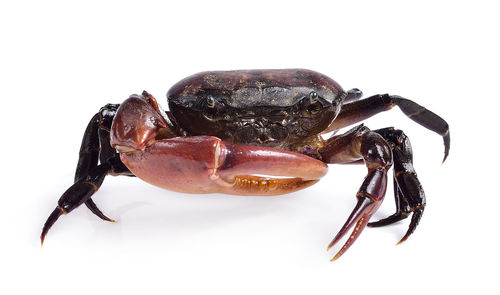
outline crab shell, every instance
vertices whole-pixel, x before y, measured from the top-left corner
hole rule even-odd
[[[204,72],[193,75],[182,80],[173,86],[167,93],[169,108],[174,122],[189,135],[211,135],[220,138],[226,142],[273,147],[284,149],[309,137],[317,135],[327,128],[338,114],[345,94],[340,85],[330,78],[315,71],[300,69],[290,70],[251,70]]]

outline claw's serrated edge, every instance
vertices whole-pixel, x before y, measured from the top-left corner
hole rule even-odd
[[[349,236],[349,237],[342,247],[330,261],[332,262],[336,260],[342,256],[353,244],[357,239],[366,226],[371,216],[370,214],[364,214],[356,223],[355,227]]]

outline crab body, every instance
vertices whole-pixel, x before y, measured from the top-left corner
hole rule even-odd
[[[190,135],[209,135],[218,137],[227,142],[274,147],[285,149],[292,144],[298,143],[309,137],[317,135],[328,127],[340,110],[341,101],[344,93],[341,87],[333,80],[316,72],[305,70],[253,70],[247,71],[208,72],[197,74],[187,78],[174,85],[167,94],[170,111],[180,127]]]
[[[120,105],[107,104],[91,120],[84,135],[74,183],[63,195],[45,224],[42,234],[42,242],[49,229],[62,214],[66,214],[83,203],[95,214],[105,220],[111,220],[101,212],[91,198],[100,186],[107,174],[136,176],[154,185],[175,191],[191,193],[221,193],[243,195],[278,195],[303,189],[317,182],[327,171],[327,164],[365,164],[368,172],[356,195],[359,201],[347,221],[330,244],[329,249],[354,226],[351,236],[333,259],[343,254],[357,238],[366,225],[380,226],[392,223],[412,215],[410,226],[402,241],[413,233],[422,215],[425,205],[425,196],[412,164],[412,152],[408,137],[401,131],[391,127],[372,131],[361,124],[342,134],[325,139],[320,135],[351,125],[396,105],[413,120],[443,136],[446,158],[449,148],[449,129],[447,123],[437,115],[411,101],[398,96],[376,95],[362,100],[359,89],[345,91],[331,78],[313,71],[301,69],[283,70],[257,70],[204,72],[185,78],[173,86],[167,93],[169,112],[163,111],[154,97],[145,91],[140,95],[132,95]],[[396,213],[382,220],[368,224],[370,218],[382,203],[387,185],[387,171],[394,165]]]

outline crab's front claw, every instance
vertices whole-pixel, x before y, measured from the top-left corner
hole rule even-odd
[[[338,233],[329,245],[327,250],[334,246],[339,240],[343,238],[350,228],[354,227],[353,231],[343,246],[331,260],[332,261],[337,259],[346,252],[349,247],[354,243],[368,223],[370,219],[379,207],[384,197],[387,184],[387,173],[385,169],[381,168],[369,171],[368,175],[362,185],[357,195],[358,200],[356,205],[346,222]]]
[[[323,161],[330,163],[358,163],[361,159],[368,169],[368,173],[356,195],[358,201],[354,209],[346,222],[336,236],[328,246],[328,250],[332,247],[354,226],[353,231],[343,246],[334,257],[332,261],[338,259],[354,242],[359,236],[368,223],[371,217],[379,207],[384,198],[387,186],[387,172],[393,164],[393,159],[391,147],[387,142],[382,135],[370,130],[362,125],[358,125],[342,135],[334,136],[327,140],[325,147],[319,150]]]
[[[320,161],[301,154],[265,147],[249,146],[225,143],[217,137],[207,136],[194,136],[190,137],[180,137],[157,140],[142,150],[121,152],[121,159],[136,176],[153,185],[180,192],[189,193],[221,193],[243,195],[277,195],[296,191],[307,187],[317,182],[327,171],[327,165]],[[269,175],[265,177],[259,175]]]
[[[132,96],[121,104],[116,113],[110,130],[110,145],[119,151],[121,161],[134,175],[151,184],[171,190],[188,193],[221,193],[245,195],[275,195],[295,191],[309,186],[317,182],[327,171],[327,165],[320,161],[299,153],[271,148],[226,143],[219,138],[211,136],[193,136],[177,137],[175,132],[152,102],[153,98],[146,93],[141,96]],[[257,175],[268,175],[272,177],[263,177]]]

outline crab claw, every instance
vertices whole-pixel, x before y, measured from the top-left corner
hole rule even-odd
[[[328,250],[333,246],[354,226],[355,226],[349,238],[331,261],[338,259],[354,242],[358,238],[362,231],[368,224],[369,220],[379,207],[384,198],[387,186],[387,172],[393,164],[393,158],[391,148],[389,144],[381,135],[368,129],[362,125],[352,129],[343,135],[334,137],[321,152],[324,160],[334,163],[343,161],[350,156],[346,155],[356,151],[361,157],[368,169],[368,173],[363,182],[356,195],[358,200],[356,205],[344,225],[329,245]],[[354,162],[358,162],[359,158],[353,157]]]
[[[366,226],[369,220],[373,214],[378,208],[380,203],[366,196],[358,196],[358,201],[355,207],[346,222],[338,233],[328,246],[327,250],[334,246],[340,239],[342,239],[349,230],[351,228],[355,225],[355,226],[350,236],[343,246],[331,260],[332,261],[337,259],[344,254],[355,241],[359,236],[363,230]]]
[[[58,205],[50,215],[45,223],[40,237],[41,241],[41,246],[43,246],[44,241],[45,237],[52,226],[58,219],[61,215],[66,214],[66,212],[60,207]]]
[[[354,226],[354,228],[348,239],[342,247],[330,261],[334,261],[344,254],[359,236],[368,223],[373,214],[377,211],[384,198],[387,184],[387,171],[383,168],[370,170],[361,187],[357,194],[358,199],[357,203],[344,225],[329,245],[327,249],[328,250],[332,247]]]

